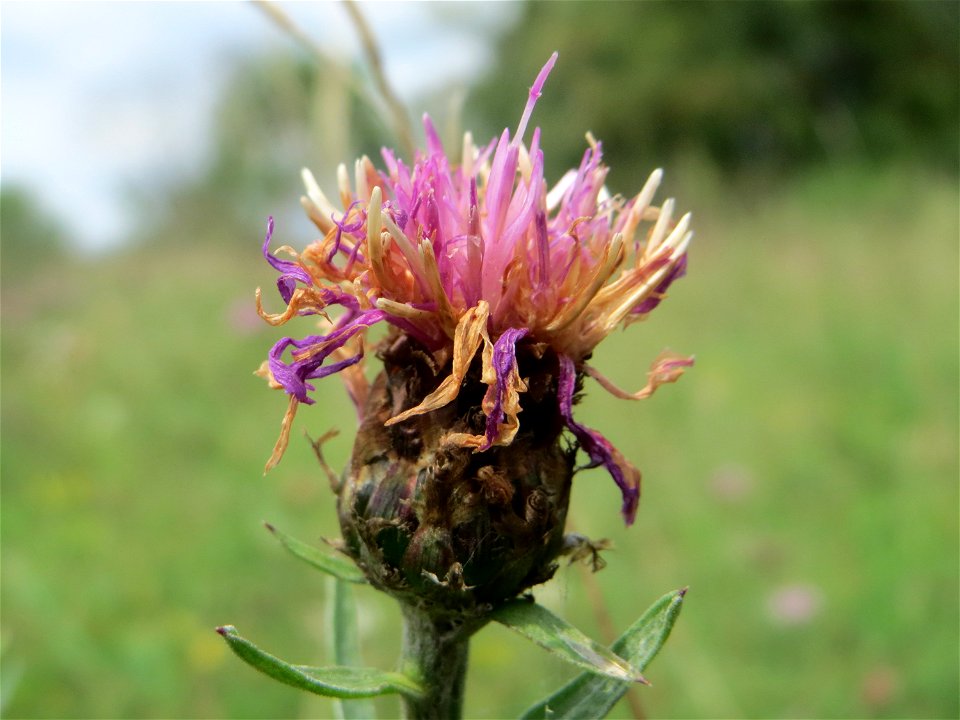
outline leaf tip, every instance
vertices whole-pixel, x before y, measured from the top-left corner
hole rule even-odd
[[[264,521],[263,524],[266,529],[273,534],[275,534],[276,530],[275,526],[270,523],[271,522]]]
[[[677,594],[680,599],[683,599],[688,591],[689,590],[689,586],[684,586],[686,587],[680,588],[677,592]]]
[[[214,629],[217,633],[224,637],[231,635],[236,634],[236,628],[231,625],[226,625],[224,626],[220,626]]]

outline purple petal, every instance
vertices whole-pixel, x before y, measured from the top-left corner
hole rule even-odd
[[[509,130],[505,129],[501,135],[494,154],[491,167],[487,178],[484,201],[487,214],[488,227],[491,231],[491,238],[499,233],[510,198],[516,174],[518,152],[516,147],[510,144]]]
[[[543,166],[544,160],[542,151],[537,149],[531,152],[532,163],[531,178],[529,186],[525,187],[521,184],[514,196],[514,203],[519,196],[520,204],[517,214],[503,231],[501,241],[504,247],[513,248],[516,244],[519,237],[524,233],[534,220],[537,209],[542,204],[541,197],[543,190]]]
[[[303,381],[292,365],[289,365],[282,360],[282,356],[288,346],[292,346],[294,339],[287,337],[276,342],[268,354],[268,364],[273,377],[284,389],[288,394],[293,395],[301,402],[308,404],[313,404],[313,400],[306,393],[315,389]]]
[[[537,287],[541,290],[545,289],[550,279],[550,251],[546,220],[546,216],[543,211],[539,211],[536,216],[536,223],[535,223],[537,247],[537,255],[538,259],[537,266],[538,270]]]
[[[268,218],[266,237],[262,249],[263,255],[270,265],[281,273],[277,281],[277,287],[284,302],[289,303],[298,281],[308,285],[312,283],[310,275],[300,266],[296,262],[282,260],[270,254],[269,247],[275,227],[273,216]]]
[[[327,258],[327,263],[331,262],[340,248],[343,233],[354,234],[363,227],[364,220],[363,215],[353,223],[347,224],[346,219],[355,206],[359,204],[359,201],[353,201],[343,214],[342,218],[338,222],[331,214],[331,219],[337,228],[334,245],[330,251]],[[350,257],[355,257],[359,243],[356,243]]]
[[[547,78],[555,64],[558,57],[558,53],[554,52],[540,71],[533,85],[529,90],[528,99],[525,107],[517,130],[515,142],[520,143],[535,105],[541,94],[542,90]]]
[[[667,290],[672,283],[686,274],[687,264],[687,256],[685,253],[680,259],[661,281],[649,296],[642,301],[630,311],[632,315],[642,315],[650,312],[658,306]]]
[[[508,379],[516,364],[516,343],[530,332],[528,328],[510,328],[499,337],[494,345],[492,361],[496,375],[496,397],[495,404],[487,420],[485,435],[486,440],[482,449],[488,449],[493,443],[498,435],[499,425],[503,422],[505,415],[503,405],[508,389]]]
[[[445,157],[442,143],[429,115],[424,114],[422,120],[425,131],[425,136],[427,143],[427,152],[430,157]]]
[[[434,243],[441,247],[443,242],[443,238],[440,225],[439,209],[432,190],[426,193],[425,197],[421,196],[418,200],[423,199],[424,212],[423,213],[423,230],[425,237],[434,237]]]
[[[268,356],[268,364],[275,380],[282,385],[286,392],[294,396],[301,402],[311,404],[315,401],[307,395],[315,389],[307,380],[325,377],[359,361],[360,355],[356,356],[349,361],[342,361],[326,366],[322,364],[335,351],[342,346],[355,334],[384,319],[387,314],[381,310],[368,310],[357,314],[351,313],[341,321],[337,328],[326,335],[312,335],[299,340],[288,338],[283,338],[273,346]],[[281,357],[289,346],[297,350],[303,350],[322,344],[322,349],[301,359],[286,363]]]
[[[576,382],[576,370],[574,361],[568,356],[561,354],[559,360],[558,398],[560,412],[567,426],[579,441],[581,448],[590,456],[591,464],[587,467],[605,466],[620,489],[623,497],[622,512],[627,525],[633,524],[640,495],[639,475],[605,437],[599,433],[584,426],[573,419],[572,414],[573,399]]]
[[[356,355],[336,363],[322,367],[307,376],[311,379],[319,379],[335,373],[355,364],[361,360],[364,352],[360,351]]]

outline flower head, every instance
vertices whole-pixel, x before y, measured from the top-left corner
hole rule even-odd
[[[281,260],[269,251],[274,222],[270,221],[262,253],[279,274],[277,286],[286,308],[275,315],[264,311],[258,289],[257,306],[262,318],[277,326],[303,314],[322,317],[323,331],[300,339],[284,338],[273,347],[260,373],[290,396],[290,405],[269,468],[282,456],[297,405],[314,403],[312,381],[339,372],[360,412],[370,391],[362,371],[363,339],[370,327],[384,322],[422,349],[446,376],[413,406],[396,408],[383,424],[392,427],[448,406],[462,393],[471,368],[479,364],[483,418],[476,431],[452,429],[441,438],[444,445],[482,453],[511,444],[517,435],[529,379],[519,370],[518,347],[530,354],[555,357],[552,392],[558,415],[594,465],[604,465],[622,490],[624,518],[632,523],[639,494],[640,474],[603,436],[573,419],[574,394],[584,373],[618,396],[637,399],[651,395],[659,384],[675,381],[693,359],[663,353],[653,364],[646,387],[632,395],[617,389],[585,362],[597,344],[618,327],[642,319],[660,303],[671,283],[685,273],[690,214],[674,221],[674,201],[651,204],[663,173],[656,169],[636,196],[628,198],[607,193],[601,143],[591,136],[579,167],[566,173],[551,189],[546,185],[539,127],[524,141],[531,113],[557,57],[554,53],[535,80],[515,134],[507,130],[483,147],[465,135],[459,166],[451,163],[429,118],[424,116],[426,148],[409,167],[390,150],[381,151],[385,170],[378,170],[366,156],[355,163],[353,182],[342,165],[338,173],[341,211],[325,197],[308,170],[303,173],[308,195],[301,202],[323,236],[299,253],[286,246],[279,249],[294,259]]]

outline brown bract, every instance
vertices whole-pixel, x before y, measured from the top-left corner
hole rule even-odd
[[[448,434],[483,435],[486,418],[482,408],[485,386],[479,357],[464,371],[456,399],[425,414],[411,416],[403,423],[386,425],[398,407],[416,406],[440,388],[451,370],[432,366],[414,340],[402,335],[382,353],[385,369],[373,384],[337,508],[347,549],[374,585],[409,603],[424,604],[456,615],[500,602],[552,577],[558,556],[564,549],[563,536],[574,464],[574,449],[562,440],[556,393],[556,357],[550,353],[524,352],[518,358],[521,373],[530,380],[524,399],[525,422],[510,444],[480,453],[449,443]]]

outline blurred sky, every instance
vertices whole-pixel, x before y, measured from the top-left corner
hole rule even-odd
[[[258,7],[248,2],[169,3],[43,2],[35,0],[0,4],[0,129],[0,177],[5,184],[23,184],[39,196],[41,206],[58,216],[81,249],[102,251],[119,243],[132,224],[124,199],[129,187],[148,188],[153,178],[198,168],[205,157],[211,113],[222,81],[237,55],[294,47],[294,41],[275,26]],[[513,3],[367,2],[360,7],[379,40],[388,74],[401,97],[407,102],[456,78],[466,79],[486,66],[491,51],[490,36],[512,19],[518,7]],[[311,3],[291,2],[279,5],[327,52],[349,60],[360,57],[360,44],[343,8],[332,2]]]

